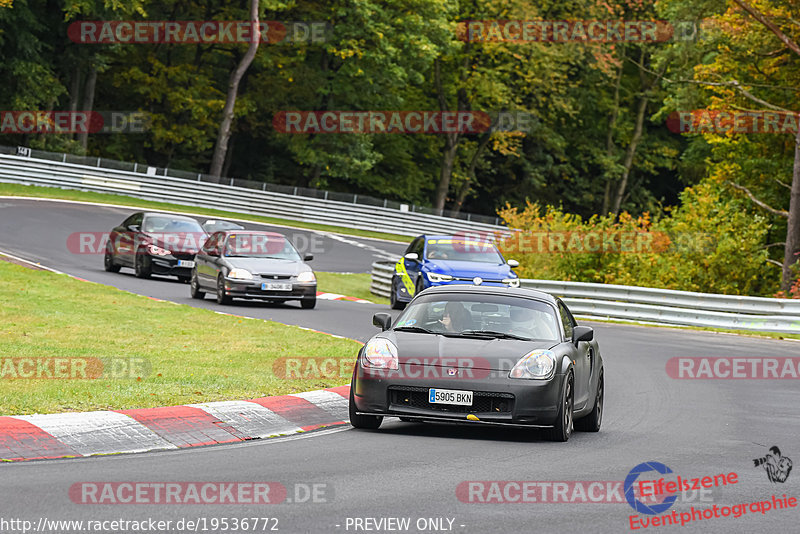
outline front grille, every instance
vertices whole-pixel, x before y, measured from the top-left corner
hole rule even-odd
[[[274,280],[287,280],[291,279],[291,275],[282,275],[264,274],[260,274],[261,277],[265,279]]]
[[[463,406],[439,404],[432,404],[428,402],[429,394],[429,388],[425,387],[401,386],[389,386],[389,400],[391,405],[430,410],[442,412],[463,414],[472,413],[484,413],[507,414],[512,412],[515,398],[513,394],[498,392],[473,392],[473,406]]]
[[[195,254],[186,252],[173,252],[173,256],[178,259],[181,260],[187,260],[191,261],[195,259]]]

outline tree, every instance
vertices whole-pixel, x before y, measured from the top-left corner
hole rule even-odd
[[[250,0],[250,5],[251,41],[247,51],[231,74],[225,104],[210,168],[210,175],[215,176],[220,176],[224,164],[230,138],[235,106],[240,83],[245,73],[254,59],[259,46],[261,34],[259,30],[259,0]]]

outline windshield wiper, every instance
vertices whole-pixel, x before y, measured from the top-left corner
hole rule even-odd
[[[465,330],[459,333],[462,335],[482,336],[495,338],[520,340],[529,341],[532,339],[530,338],[504,332],[495,331],[487,330]]]
[[[401,331],[419,333],[435,334],[438,333],[427,329],[415,326],[402,326],[392,329],[395,331]]]

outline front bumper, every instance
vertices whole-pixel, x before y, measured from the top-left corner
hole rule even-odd
[[[508,371],[487,371],[488,375],[473,379],[459,377],[417,378],[404,377],[394,378],[374,378],[359,367],[353,382],[354,400],[358,413],[399,417],[411,417],[420,419],[459,422],[475,422],[466,418],[470,414],[482,422],[520,426],[553,426],[557,418],[565,374],[557,374],[548,380],[508,379]],[[427,393],[430,388],[473,391],[473,405],[469,407],[451,405],[431,404],[427,402]]]
[[[290,291],[263,290],[261,285],[267,281],[258,278],[251,280],[244,280],[225,278],[225,284],[226,294],[234,298],[245,299],[255,299],[277,301],[306,300],[315,299],[317,286],[316,282],[303,283],[287,280],[282,282],[293,284]]]
[[[192,267],[179,267],[178,265],[179,261],[193,261],[193,258],[188,260],[182,260],[169,256],[162,256],[148,255],[148,259],[150,263],[152,273],[158,275],[169,275],[189,278],[191,275]]]

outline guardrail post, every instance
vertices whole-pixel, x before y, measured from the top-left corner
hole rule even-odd
[[[354,198],[353,203],[356,204],[357,202],[357,195],[354,195]]]
[[[62,158],[62,162],[65,163],[66,161],[66,155],[68,154],[64,153]]]
[[[101,159],[99,156],[97,159],[97,165],[95,165],[99,168],[100,167],[100,163]]]

